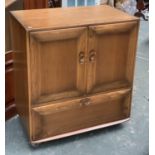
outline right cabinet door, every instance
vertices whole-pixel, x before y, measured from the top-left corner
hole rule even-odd
[[[87,75],[87,93],[96,93],[114,89],[125,87],[132,87],[135,56],[136,47],[137,41],[138,26],[138,22],[128,22],[124,23],[120,23],[103,25],[93,26],[89,26],[88,52]]]

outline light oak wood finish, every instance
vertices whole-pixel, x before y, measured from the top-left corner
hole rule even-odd
[[[90,97],[86,98],[82,98],[59,103],[59,104],[51,104],[47,106],[37,107],[32,109],[33,123],[32,121],[33,136],[33,140],[37,140],[46,138],[69,132],[86,128],[100,124],[111,122],[129,117],[129,103],[125,100],[128,95],[130,95],[129,90],[123,90],[121,91],[111,92],[104,94],[94,95]]]
[[[28,74],[29,70],[28,64],[28,58],[27,60],[28,55],[27,50],[28,52],[28,43],[27,45],[28,41],[29,43],[27,33],[19,23],[13,18],[12,17],[10,21],[11,27],[11,36],[12,48],[14,52],[14,68],[15,92],[15,100],[17,111],[19,115],[22,118],[24,125],[27,129],[29,134],[30,134],[30,103],[29,96],[30,91],[28,82],[29,82]]]
[[[104,124],[106,123],[99,125],[97,125],[92,127],[86,128],[79,130],[78,130],[71,132],[66,133],[55,136],[50,137],[38,140],[33,141],[33,139],[31,142],[33,147],[34,146],[38,146],[37,144],[48,141],[53,140],[54,140],[70,136],[83,133],[88,132],[90,131],[99,129],[104,128],[110,126],[116,125],[122,123],[123,123],[130,120],[130,118],[126,118],[128,119],[123,119],[121,120],[108,123]]]
[[[99,6],[77,7],[63,8],[43,9],[32,10],[18,11],[12,12],[12,14],[20,23],[25,29],[30,30],[52,29],[65,28],[81,26],[95,25],[100,24],[114,23],[118,22],[122,22],[127,21],[125,22],[133,21],[133,20],[137,21],[137,17],[130,16],[123,12],[106,5],[103,6]],[[48,19],[50,18],[51,20]]]
[[[94,93],[104,91],[108,89],[112,89],[116,88],[120,85],[122,85],[122,87],[131,85],[133,77],[133,69],[134,65],[133,64],[135,60],[133,55],[135,52],[135,48],[136,46],[134,36],[136,36],[137,32],[137,25],[134,21],[129,23],[121,23],[104,25],[94,26],[90,26],[89,29],[89,35],[88,46],[89,56],[88,71],[87,80],[88,84],[87,85],[87,89],[88,93]]]
[[[29,136],[31,143],[36,143],[84,132],[123,122],[129,119],[131,110],[131,106],[135,59],[139,22],[138,18],[130,16],[117,10],[107,6],[97,6],[95,7],[86,7],[55,9],[49,9],[22,11],[12,12],[11,25],[13,45],[13,49],[15,52],[15,75],[16,79],[15,83],[16,93],[17,108],[21,117],[27,125]],[[25,83],[20,82],[23,78]]]
[[[50,31],[34,32],[30,33],[30,55],[31,69],[33,72],[31,73],[32,91],[32,96],[34,104],[56,100],[66,98],[79,96],[84,94],[86,86],[85,77],[85,57],[87,49],[86,50],[87,40],[87,28],[81,28],[64,29]]]

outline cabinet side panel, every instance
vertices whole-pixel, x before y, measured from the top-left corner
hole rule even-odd
[[[29,107],[28,88],[28,79],[27,60],[27,53],[26,55],[27,47],[27,33],[21,25],[11,16],[10,19],[10,24],[12,45],[12,49],[14,53],[14,73],[15,91],[15,102],[17,109],[17,111],[22,120],[24,125],[28,130],[29,132]]]

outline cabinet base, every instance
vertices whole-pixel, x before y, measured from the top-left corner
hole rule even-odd
[[[130,118],[126,118],[126,119],[121,120],[109,123],[99,125],[92,127],[79,130],[67,133],[66,133],[59,135],[43,139],[35,141],[31,141],[32,146],[33,145],[48,141],[59,139],[66,137],[73,136],[71,135],[76,135],[82,133],[83,133],[94,130],[99,129],[110,126],[118,124],[120,124],[129,120],[130,120]]]

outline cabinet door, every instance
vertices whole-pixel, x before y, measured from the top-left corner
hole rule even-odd
[[[80,28],[75,28],[55,30],[31,32],[30,35],[30,54],[31,82],[31,86],[32,102],[37,104],[56,100],[75,97],[84,95],[85,90],[86,92],[85,68],[85,54],[87,50],[87,28],[82,27]]]
[[[108,90],[120,88],[128,86],[132,86],[135,57],[136,45],[137,39],[138,23],[136,22],[126,22],[128,23],[106,24],[108,25],[91,26],[89,27],[88,56],[88,62],[87,78],[88,76],[87,83],[87,92],[89,93],[93,93],[100,92]]]

